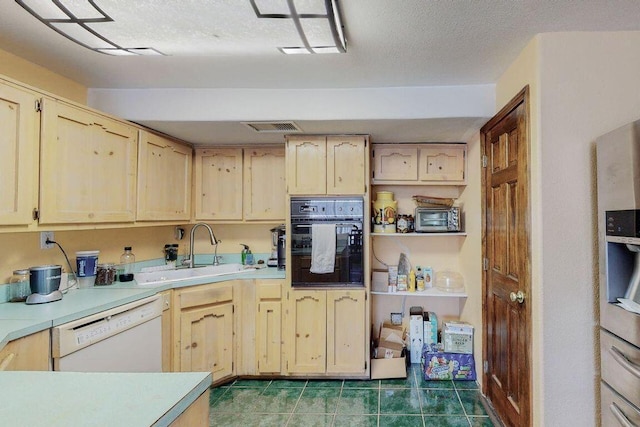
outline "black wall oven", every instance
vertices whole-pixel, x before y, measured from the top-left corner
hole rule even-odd
[[[292,287],[329,287],[364,286],[363,232],[364,210],[363,197],[292,197],[290,206],[291,224],[291,265]],[[314,224],[332,224],[335,228],[335,255],[333,271],[318,274],[311,272]]]

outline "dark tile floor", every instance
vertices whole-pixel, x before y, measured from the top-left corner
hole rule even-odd
[[[374,380],[370,381],[340,380],[241,380],[211,389],[210,404],[210,426],[365,426],[382,427],[386,426],[455,427],[462,426],[466,427],[493,426],[482,402],[482,397],[475,382],[426,381],[421,377],[418,365],[412,365],[408,372],[408,378],[400,380]]]

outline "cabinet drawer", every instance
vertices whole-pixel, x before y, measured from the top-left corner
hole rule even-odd
[[[261,283],[258,285],[257,294],[259,300],[272,299],[281,299],[281,283]]]
[[[601,330],[600,338],[601,354],[601,373],[602,379],[625,398],[637,407],[640,407],[640,349],[624,341],[604,330]]]
[[[189,289],[180,292],[178,299],[179,299],[179,304],[181,309],[190,307],[220,303],[232,301],[233,299],[233,286],[220,286],[216,284],[214,285],[202,285]]]
[[[601,416],[602,426],[635,426],[640,425],[640,410],[632,405],[626,400],[613,390],[604,382],[601,385]]]

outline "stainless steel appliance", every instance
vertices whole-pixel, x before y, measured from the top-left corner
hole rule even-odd
[[[55,371],[88,372],[162,372],[161,319],[163,306],[160,294],[149,297],[54,327],[52,331],[52,343],[53,365]]]
[[[435,208],[417,207],[415,210],[415,221],[414,226],[416,232],[454,232],[461,231],[460,215],[460,211],[459,207],[443,208]]]
[[[603,426],[621,425],[625,426],[640,425],[640,314],[634,311],[636,306],[640,307],[637,296],[638,278],[640,268],[640,196],[640,121],[623,126],[596,139],[597,157],[598,228],[599,258],[601,393],[601,420]]]
[[[62,269],[62,265],[46,265],[42,266],[35,266],[30,268],[30,287],[32,294],[28,296],[25,302],[27,304],[36,304],[52,302],[62,299],[62,294],[59,288],[61,280]]]
[[[292,287],[329,287],[364,286],[363,232],[364,214],[364,202],[362,197],[316,197],[312,198],[292,197],[290,205],[291,224],[290,253]],[[313,235],[312,231],[315,224],[332,224],[335,228],[335,255],[333,271],[326,273],[319,274],[311,272],[313,245]]]
[[[285,230],[285,225],[283,224],[270,230],[272,235],[272,248],[270,257],[267,262],[268,266],[278,267],[279,270],[285,270],[285,261],[286,257],[285,246],[286,239]]]

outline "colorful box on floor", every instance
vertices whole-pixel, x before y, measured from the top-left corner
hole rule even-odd
[[[475,363],[474,358],[472,354],[465,354],[444,352],[441,347],[436,344],[424,344],[422,355],[422,370],[425,380],[476,380]]]

